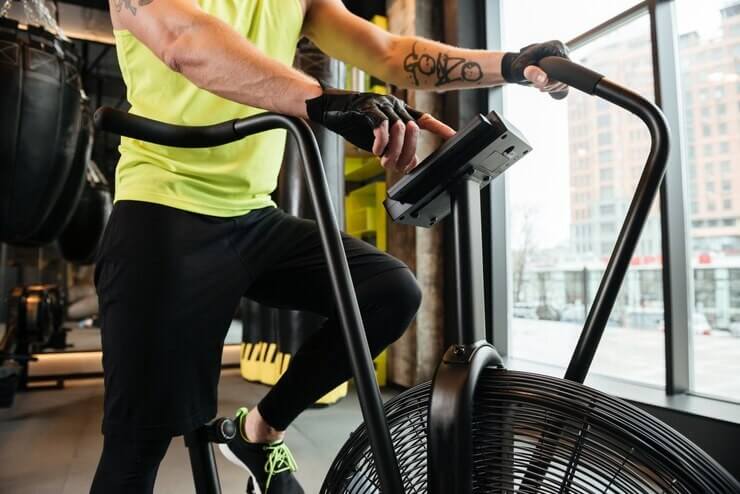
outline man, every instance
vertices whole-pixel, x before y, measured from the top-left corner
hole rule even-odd
[[[212,149],[179,149],[123,138],[116,180],[116,204],[101,247],[96,270],[96,283],[101,305],[103,360],[105,374],[104,447],[92,487],[92,493],[152,492],[157,469],[172,437],[194,429],[214,417],[223,340],[235,307],[243,294],[269,305],[316,312],[327,317],[325,325],[296,352],[286,373],[255,408],[237,412],[239,434],[222,452],[249,473],[247,493],[303,493],[294,476],[295,461],[283,441],[284,431],[300,412],[350,376],[315,223],[291,217],[274,207],[269,195],[275,188],[285,140],[283,131],[272,131]],[[436,90],[476,88],[509,82],[528,83],[546,92],[566,90],[534,65],[545,55],[567,56],[559,41],[533,45],[516,54],[459,49],[421,38],[394,36],[349,13],[339,0],[110,0],[118,57],[133,113],[172,123],[196,125],[243,117],[265,110],[311,119],[380,157],[382,166],[408,171],[417,164],[415,149],[420,128],[447,138],[455,132],[428,114],[419,113],[394,97],[343,92],[328,88],[290,66],[299,36],[307,36],[328,54],[400,87]],[[342,237],[372,352],[374,356],[402,334],[418,309],[421,294],[413,276],[403,263],[354,238]]]

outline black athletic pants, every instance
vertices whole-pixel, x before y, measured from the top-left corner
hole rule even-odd
[[[101,309],[105,397],[103,429],[105,436],[104,449],[92,489],[92,493],[151,492],[158,465],[172,436],[191,431],[215,416],[223,341],[236,305],[242,295],[271,306],[310,311],[327,317],[325,324],[300,347],[285,373],[258,405],[265,420],[277,429],[284,429],[307,407],[350,376],[349,362],[337,319],[329,278],[315,222],[292,217],[275,208],[261,209],[236,218],[209,217],[154,204],[132,201],[117,202],[104,237],[96,269],[96,281]],[[404,332],[418,309],[421,297],[415,278],[403,263],[366,243],[345,235],[343,240],[371,351],[375,356]]]

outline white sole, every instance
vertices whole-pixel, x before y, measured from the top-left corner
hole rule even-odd
[[[249,468],[237,457],[235,455],[228,446],[228,444],[222,443],[218,445],[218,447],[222,455],[230,462],[241,468],[247,472],[253,483],[255,490],[255,494],[262,494],[262,492],[258,482],[257,482],[256,478]]]

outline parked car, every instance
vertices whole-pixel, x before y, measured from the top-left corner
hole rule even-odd
[[[540,304],[536,309],[537,318],[541,320],[559,321],[561,317],[561,313],[553,305],[546,303],[544,304]]]
[[[584,307],[580,304],[569,304],[564,307],[561,311],[560,316],[560,321],[566,322],[583,323],[585,320]]]
[[[732,322],[731,322],[728,328],[732,336],[736,337],[740,337],[740,321],[734,321]]]
[[[517,318],[532,319],[538,319],[537,314],[537,306],[538,305],[524,302],[518,302],[513,304],[513,317]]]
[[[694,334],[703,335],[711,335],[712,331],[712,328],[707,319],[705,315],[701,313],[694,312],[692,318],[692,327]],[[661,320],[658,325],[658,330],[664,331],[665,329],[664,322],[665,321]]]

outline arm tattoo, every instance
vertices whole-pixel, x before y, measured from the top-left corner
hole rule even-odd
[[[441,52],[437,54],[436,58],[426,53],[420,54],[416,53],[416,48],[417,42],[414,42],[411,53],[407,55],[404,61],[404,69],[409,75],[415,86],[420,86],[419,76],[432,76],[436,77],[435,86],[439,87],[448,84],[459,81],[470,82],[477,82],[483,78],[482,68],[478,63],[458,57],[452,57],[447,54]]]
[[[134,4],[136,0],[113,0],[113,4],[117,12],[121,12],[124,7],[131,12],[131,14],[135,16],[137,12],[137,8]],[[138,6],[143,7],[153,2],[155,0],[138,0]]]

